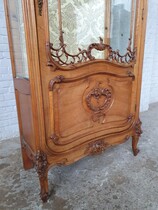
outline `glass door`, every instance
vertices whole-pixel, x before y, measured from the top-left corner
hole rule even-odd
[[[25,34],[23,17],[22,8],[22,0],[7,0],[8,9],[9,23],[10,32],[11,40],[11,49],[14,63],[15,71],[15,77],[18,78],[24,78],[28,79],[29,78],[28,71],[27,56],[26,51],[26,47]]]
[[[51,51],[51,55],[54,60],[59,64],[64,66],[79,63],[85,62],[91,60],[95,60],[99,59],[104,60],[113,61],[117,63],[129,63],[134,62],[135,49],[134,48],[134,37],[136,0],[97,0],[99,1],[91,0],[48,0],[49,33],[50,35]]]

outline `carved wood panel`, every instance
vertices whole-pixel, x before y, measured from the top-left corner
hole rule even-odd
[[[84,77],[76,78],[72,78],[68,79],[61,75],[54,77],[49,83],[50,118],[49,137],[49,142],[51,146],[53,144],[61,146],[64,145],[69,145],[68,147],[76,146],[80,143],[86,139],[91,139],[93,134],[100,136],[101,135],[110,132],[109,128],[119,130],[117,129],[123,130],[128,128],[131,124],[133,119],[131,111],[131,100],[132,84],[133,80],[129,75],[119,76],[113,75],[109,75],[104,72],[102,73],[97,73]]]

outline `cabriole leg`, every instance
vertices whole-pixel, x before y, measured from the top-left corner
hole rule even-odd
[[[134,129],[132,139],[132,148],[134,156],[138,156],[137,155],[139,152],[140,151],[137,147],[140,136],[141,138],[142,131],[141,127],[142,123],[140,120],[140,118],[136,123],[134,127]]]
[[[38,151],[35,158],[35,167],[39,177],[40,184],[41,190],[40,195],[43,202],[47,202],[49,194],[48,193],[48,165],[47,158],[46,154],[40,151]]]
[[[41,187],[40,196],[43,202],[47,202],[49,196],[48,191],[48,171],[45,175],[45,177],[40,177],[39,175],[40,187]]]

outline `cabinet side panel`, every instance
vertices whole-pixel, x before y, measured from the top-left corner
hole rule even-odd
[[[14,80],[16,94],[16,98],[17,102],[18,112],[19,121],[20,133],[22,142],[22,144],[24,140],[34,152],[35,150],[35,143],[34,139],[33,122],[33,115],[31,107],[31,97],[29,89],[29,81],[22,80],[18,81]]]

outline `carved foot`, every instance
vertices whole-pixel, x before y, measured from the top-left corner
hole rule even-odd
[[[137,148],[138,143],[139,139],[139,137],[137,136],[133,136],[132,139],[132,148],[134,156],[137,156],[140,150]]]
[[[47,174],[45,174],[45,177],[39,177],[41,189],[40,196],[42,200],[44,203],[47,202],[47,201],[49,197],[48,190],[48,181]]]
[[[137,149],[133,150],[134,157],[135,156],[137,156],[140,151],[139,149]]]
[[[38,151],[35,158],[35,167],[38,174],[41,188],[40,196],[43,202],[47,202],[49,196],[48,191],[48,165],[47,158],[46,154],[40,151]]]
[[[40,194],[41,200],[44,202],[42,203],[46,203],[49,197],[49,194],[45,192],[46,193],[42,193],[42,191]]]
[[[134,156],[138,156],[137,155],[139,152],[140,151],[137,147],[138,141],[139,141],[139,137],[135,136],[133,136],[132,139],[132,148]]]

